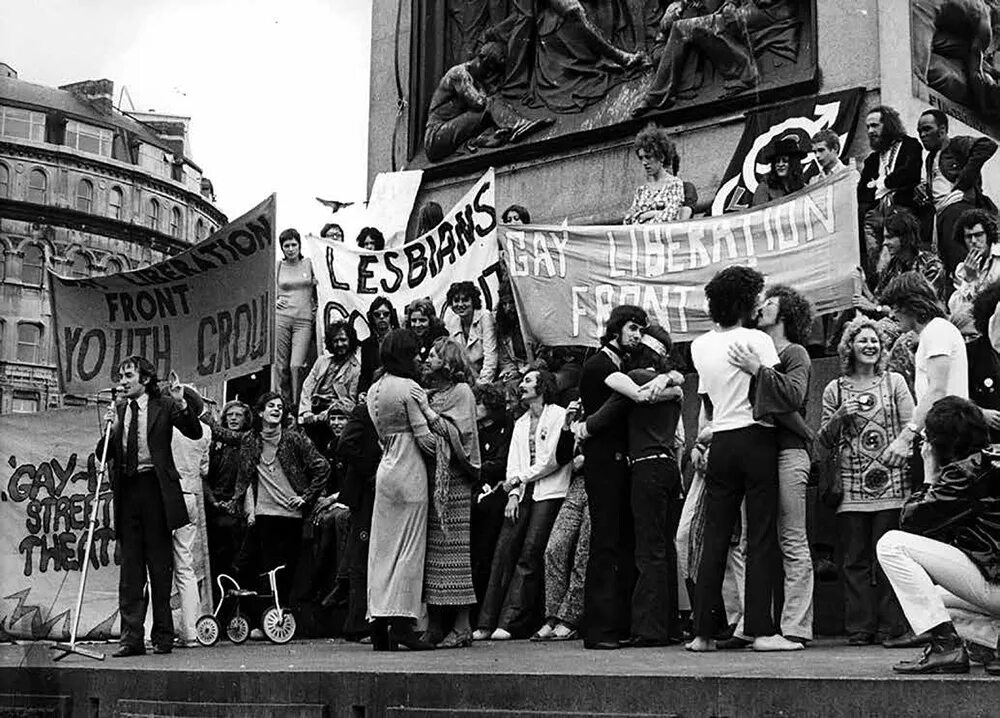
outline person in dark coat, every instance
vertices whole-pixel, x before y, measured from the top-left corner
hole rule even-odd
[[[145,654],[143,624],[146,611],[144,592],[148,574],[153,615],[151,638],[154,654],[170,653],[175,640],[170,603],[171,584],[173,573],[172,532],[190,522],[171,448],[174,426],[186,437],[196,440],[202,437],[202,427],[193,406],[186,402],[183,389],[175,373],[170,373],[168,393],[160,393],[155,367],[143,357],[130,356],[120,364],[119,386],[124,399],[108,409],[104,420],[111,423],[111,443],[108,449],[111,486],[114,498],[116,531],[121,560],[119,587],[119,608],[121,620],[120,648],[112,655],[118,658]],[[98,456],[103,455],[103,437],[96,450]]]
[[[877,544],[878,560],[889,579],[917,639],[927,644],[921,659],[895,664],[894,671],[905,674],[968,673],[969,655],[961,637],[957,633],[950,610],[979,613],[992,619],[1000,616],[1000,465],[1000,455],[989,451],[987,427],[980,409],[968,400],[949,395],[935,403],[925,418],[923,453],[925,471],[923,487],[908,498],[901,513],[900,529],[886,532]],[[1000,662],[995,659],[986,667],[989,674],[1000,674]]]
[[[980,407],[983,412],[989,431],[990,444],[1000,443],[1000,353],[997,349],[1000,343],[994,344],[994,337],[1000,341],[999,326],[990,333],[990,326],[1000,300],[1000,280],[984,287],[974,299],[972,308],[973,320],[979,336],[966,345],[968,366],[969,398]]]
[[[357,641],[371,634],[367,618],[367,574],[369,539],[375,494],[375,476],[382,454],[377,433],[365,402],[361,402],[356,406],[340,436],[337,449],[340,459],[346,463],[346,471],[338,500],[348,507],[351,513],[350,532],[346,549],[348,582],[347,611],[343,632],[348,640]]]
[[[380,344],[390,330],[400,327],[396,310],[388,298],[378,295],[370,304],[367,316],[369,335],[360,345],[361,367],[358,387],[359,393],[365,393],[373,382],[375,373],[381,366],[379,350]]]

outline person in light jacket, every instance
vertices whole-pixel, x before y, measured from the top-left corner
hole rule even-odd
[[[556,456],[556,448],[565,422],[566,410],[553,402],[558,388],[555,378],[549,371],[535,370],[527,372],[520,385],[521,402],[529,409],[515,422],[508,459],[504,488],[509,495],[505,512],[506,520],[494,554],[489,584],[480,612],[475,639],[503,640],[527,637],[543,618],[543,584],[545,548],[554,522],[568,490],[572,469],[571,464],[559,465]]]
[[[443,315],[445,326],[450,337],[464,347],[476,374],[475,378],[476,384],[491,383],[496,375],[499,361],[496,330],[494,317],[490,311],[482,308],[482,298],[479,290],[472,281],[461,281],[451,285],[446,296],[446,309]]]

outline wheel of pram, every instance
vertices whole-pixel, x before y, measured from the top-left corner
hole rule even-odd
[[[235,644],[242,644],[249,638],[250,632],[250,625],[246,616],[242,613],[236,611],[229,620],[226,626],[226,634],[229,640]]]
[[[219,622],[213,615],[207,614],[200,617],[196,623],[196,638],[200,644],[207,647],[215,645],[218,641],[221,633]]]
[[[296,622],[293,614],[288,609],[282,610],[272,606],[265,611],[262,617],[261,625],[264,635],[272,642],[278,644],[285,644],[293,638],[296,628]]]

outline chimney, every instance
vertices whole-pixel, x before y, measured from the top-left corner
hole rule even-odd
[[[114,86],[112,81],[108,79],[91,80],[63,85],[59,89],[68,91],[90,104],[97,110],[103,114],[111,114],[113,107],[113,94]]]
[[[13,79],[17,79],[17,73],[15,69],[6,63],[0,62],[0,77],[4,78]]]

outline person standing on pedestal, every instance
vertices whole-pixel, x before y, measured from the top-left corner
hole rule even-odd
[[[108,448],[112,492],[114,497],[116,534],[121,557],[119,588],[119,608],[121,619],[120,647],[112,657],[127,657],[145,654],[143,621],[146,608],[144,592],[148,574],[153,615],[151,634],[154,654],[171,653],[174,640],[174,629],[170,606],[170,594],[173,565],[171,532],[189,523],[180,480],[171,452],[174,426],[190,439],[201,439],[203,429],[193,408],[185,401],[183,389],[175,374],[171,371],[168,394],[161,394],[154,366],[143,357],[130,356],[121,363],[119,385],[124,401],[109,408],[104,420],[112,423],[111,444]],[[103,438],[95,453],[102,455]]]
[[[280,392],[286,406],[293,407],[298,405],[301,383],[310,344],[313,338],[316,304],[316,280],[310,259],[303,257],[301,253],[301,239],[297,230],[290,228],[280,232],[279,241],[284,257],[278,264],[274,342],[275,350],[274,362],[272,366],[272,388]]]

